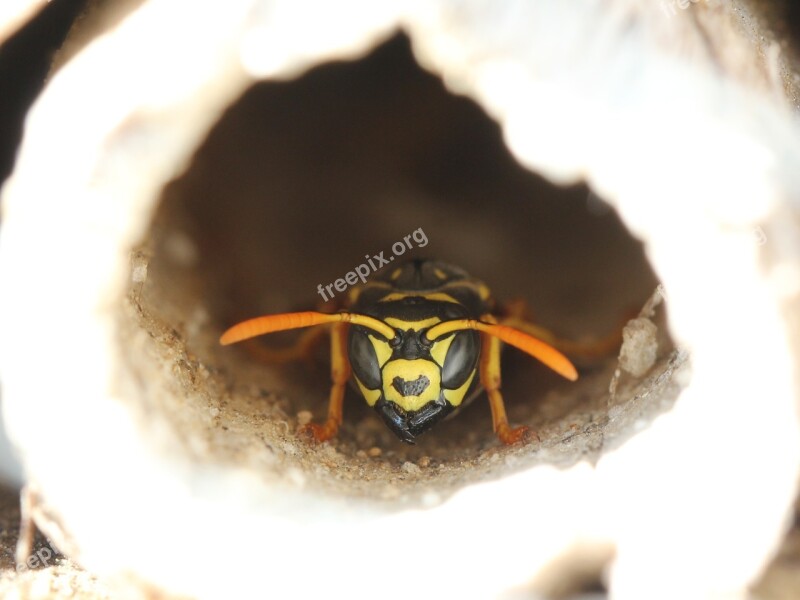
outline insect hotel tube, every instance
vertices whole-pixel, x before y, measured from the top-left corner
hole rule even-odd
[[[797,132],[780,74],[792,72],[778,54],[755,50],[761,29],[737,30],[743,7],[696,3],[670,17],[653,2],[621,7],[585,1],[577,11],[553,0],[486,7],[465,1],[456,15],[445,1],[407,8],[403,15],[382,4],[280,3],[281,11],[254,2],[203,2],[188,17],[179,2],[145,2],[62,66],[29,114],[17,164],[3,191],[3,233],[0,239],[3,409],[10,433],[36,492],[35,522],[60,549],[105,579],[124,574],[128,584],[202,598],[327,595],[358,555],[360,576],[348,579],[347,592],[357,598],[386,588],[387,554],[438,566],[392,582],[390,593],[493,597],[513,589],[544,594],[578,585],[585,564],[616,598],[682,597],[744,590],[756,581],[786,531],[800,462],[795,408],[797,224],[786,198],[796,197]],[[574,359],[578,381],[561,378],[509,346],[503,352],[503,389],[510,421],[531,426],[537,438],[507,448],[497,443],[485,397],[479,394],[412,446],[403,445],[349,389],[344,422],[335,440],[312,445],[296,431],[326,407],[330,371],[324,345],[307,364],[264,365],[258,355],[291,345],[293,332],[277,333],[250,349],[218,345],[225,328],[252,315],[324,310],[316,290],[421,226],[429,243],[402,254],[457,263],[482,280],[503,303],[525,300],[534,322],[568,340],[600,339],[624,325],[625,353]],[[46,322],[46,343],[31,327]],[[740,544],[729,543],[733,521]],[[662,302],[649,301],[660,283]],[[344,13],[347,28],[331,25]]]

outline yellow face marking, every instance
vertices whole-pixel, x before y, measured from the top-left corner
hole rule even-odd
[[[388,343],[369,335],[369,339],[375,351],[379,365],[380,365],[381,369],[391,356],[392,350]]]
[[[420,321],[407,321],[397,318],[389,317],[383,320],[390,326],[405,331],[410,329],[417,331],[434,325],[440,322],[439,317],[433,317]]]
[[[448,403],[454,406],[459,406],[462,402],[467,391],[475,375],[474,369],[473,371],[462,386],[454,390],[444,389],[443,394]]]
[[[452,390],[444,389],[444,399],[454,406],[457,406],[464,401],[464,396],[469,388],[469,385],[475,377],[475,370],[469,376],[462,386]]]
[[[431,361],[423,359],[408,360],[402,359],[397,359],[387,363],[383,370],[383,392],[385,400],[394,402],[406,411],[417,411],[430,401],[438,399],[440,392],[440,371],[438,366]],[[429,381],[427,388],[418,396],[402,396],[392,384],[395,377],[399,377],[406,381],[414,381],[421,376],[427,377]]]
[[[435,273],[436,277],[442,280],[446,280],[447,279],[447,275],[440,269],[435,267],[434,271],[434,275]]]
[[[455,335],[452,335],[433,344],[433,345],[430,351],[431,356],[441,368],[444,366],[445,358],[451,344],[455,338]]]
[[[390,278],[392,281],[396,281],[400,276],[402,272],[402,268],[398,268],[391,274]]]
[[[354,378],[363,396],[367,403],[370,407],[374,406],[377,401],[380,397],[381,391],[380,389],[372,390],[368,389],[354,374]]]

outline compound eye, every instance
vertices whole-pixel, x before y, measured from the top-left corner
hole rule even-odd
[[[349,335],[348,347],[349,357],[353,371],[360,381],[369,389],[377,389],[381,387],[381,373],[377,355],[371,339],[364,329],[357,327],[351,327]]]
[[[473,331],[462,331],[454,334],[455,336],[448,349],[442,369],[442,386],[448,389],[456,389],[465,383],[467,379],[476,367],[480,350],[478,333]]]

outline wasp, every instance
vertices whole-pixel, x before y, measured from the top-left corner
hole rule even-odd
[[[455,266],[429,259],[412,259],[377,276],[374,280],[351,290],[342,311],[333,313],[311,311],[266,315],[244,321],[225,331],[219,342],[226,345],[273,332],[328,325],[331,339],[331,387],[327,419],[322,424],[308,423],[301,430],[320,442],[335,437],[342,423],[345,388],[349,380],[394,434],[409,445],[461,405],[479,385],[485,390],[491,409],[494,431],[501,442],[510,445],[525,439],[531,433],[526,426],[510,427],[501,390],[501,344],[507,344],[525,352],[568,380],[575,381],[579,375],[571,360],[542,338],[553,340],[552,335],[522,318],[519,310],[507,311],[501,318],[495,315],[496,304],[486,285]],[[282,355],[287,361],[305,356],[319,334],[309,330],[297,344]]]

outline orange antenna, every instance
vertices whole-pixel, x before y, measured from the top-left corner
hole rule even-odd
[[[434,341],[456,331],[465,330],[477,330],[498,338],[503,342],[519,349],[535,358],[562,376],[572,381],[577,380],[578,374],[576,369],[566,356],[548,344],[526,333],[508,326],[486,323],[472,319],[460,319],[443,322],[432,327],[427,331],[426,336],[429,340]]]
[[[373,317],[351,313],[340,313],[330,314],[308,311],[309,312],[286,313],[257,317],[236,324],[223,333],[220,339],[221,345],[227,345],[262,335],[275,332],[302,328],[329,323],[345,322],[366,327],[375,331],[385,338],[390,340],[395,337],[395,330],[385,323]]]

